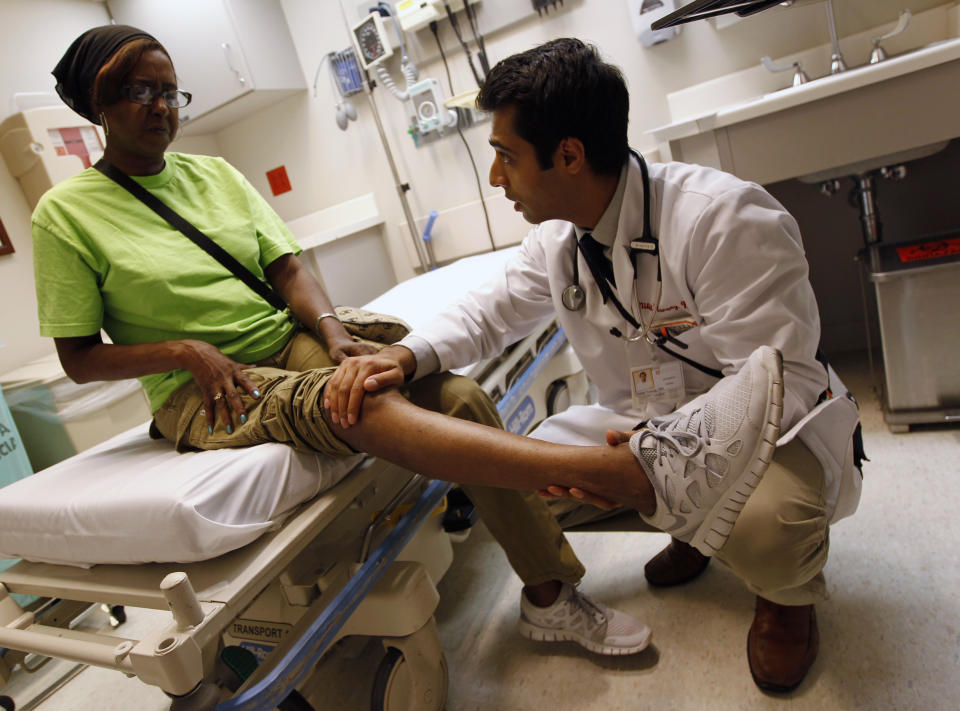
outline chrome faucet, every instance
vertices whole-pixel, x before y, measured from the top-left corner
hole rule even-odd
[[[831,75],[839,73],[846,70],[847,68],[840,49],[837,33],[835,16],[833,6],[833,0],[825,0],[826,4],[827,20],[832,49],[830,72]],[[785,7],[789,7],[794,4],[794,0],[786,0],[780,4]],[[798,82],[795,75],[795,86],[802,82]]]
[[[903,9],[900,14],[897,24],[893,29],[879,37],[872,38],[873,47],[869,62],[871,64],[876,64],[886,59],[888,55],[879,43],[900,34],[905,31],[910,22],[912,15],[910,9]]]
[[[826,0],[826,5],[828,26],[832,47],[830,74],[837,74],[846,70],[847,68],[840,49],[833,6],[833,0]]]
[[[792,86],[797,87],[809,81],[809,77],[802,68],[800,62],[794,62],[789,65],[779,65],[773,62],[769,56],[762,56],[761,62],[765,69],[771,72],[779,72],[786,71],[793,69],[794,73],[793,75]]]

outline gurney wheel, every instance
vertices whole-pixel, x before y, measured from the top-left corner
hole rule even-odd
[[[13,700],[9,697],[4,695],[5,696],[0,696],[0,709],[3,709],[3,711],[15,711],[15,704]]]
[[[445,658],[441,653],[435,679],[428,684],[427,698],[411,699],[411,684],[409,667],[402,652],[394,647],[389,647],[374,677],[371,699],[371,711],[440,711],[445,705],[448,680],[448,670]]]

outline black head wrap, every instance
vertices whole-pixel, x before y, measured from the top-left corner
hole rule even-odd
[[[68,106],[82,116],[95,124],[100,124],[100,120],[94,113],[91,103],[91,93],[94,81],[98,72],[123,45],[135,39],[144,38],[156,41],[151,35],[139,29],[126,25],[106,25],[93,28],[80,35],[71,45],[52,72],[57,81],[56,91]]]

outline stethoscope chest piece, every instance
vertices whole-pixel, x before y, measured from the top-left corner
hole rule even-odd
[[[577,311],[583,308],[586,298],[585,292],[578,283],[573,283],[566,287],[561,294],[561,301],[564,307],[570,311]]]

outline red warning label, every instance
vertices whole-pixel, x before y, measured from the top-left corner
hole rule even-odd
[[[286,171],[285,166],[281,166],[266,173],[270,187],[274,196],[290,191],[292,188]]]
[[[917,244],[897,248],[897,252],[901,262],[905,263],[958,254],[960,254],[960,237],[946,239]]]

